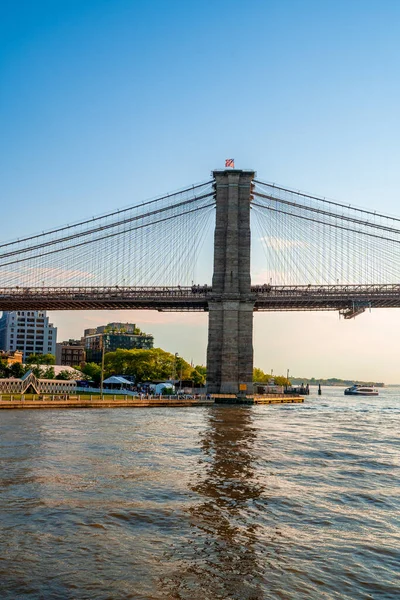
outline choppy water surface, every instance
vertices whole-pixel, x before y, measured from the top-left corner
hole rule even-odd
[[[133,409],[58,411],[0,411],[0,484],[1,516],[0,543],[0,599],[7,599],[217,599],[396,599],[400,597],[400,524],[399,520],[400,442],[400,390],[383,390],[378,398],[344,398],[342,389],[325,389],[322,397],[310,396],[304,405],[170,409]]]

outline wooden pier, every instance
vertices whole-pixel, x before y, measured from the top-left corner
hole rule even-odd
[[[213,398],[216,404],[244,404],[248,405],[261,404],[273,404],[296,403],[304,403],[304,398],[298,395],[267,394],[258,395],[244,395],[214,394]]]
[[[86,408],[90,409],[95,408],[119,408],[168,407],[210,406],[214,404],[213,400],[204,398],[204,397],[197,399],[158,397],[140,399],[139,397],[114,397],[110,395],[102,397],[100,395],[54,396],[43,396],[23,397],[15,395],[7,396],[0,396],[0,409],[37,409]]]
[[[147,398],[115,396],[85,395],[51,395],[0,395],[0,409],[29,409],[94,408],[117,408],[170,407],[212,406],[216,404],[240,404],[244,405],[265,404],[303,403],[305,398],[297,396],[279,395],[275,394],[247,396],[226,395],[220,394],[208,398],[204,396],[198,398],[158,397]]]

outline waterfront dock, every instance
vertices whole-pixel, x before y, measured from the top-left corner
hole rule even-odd
[[[245,395],[241,396],[225,394],[214,394],[213,398],[216,404],[244,404],[248,405],[261,404],[273,404],[296,403],[304,403],[304,398],[298,395],[266,394]]]
[[[214,401],[205,397],[191,399],[174,397],[161,397],[143,398],[128,396],[124,397],[107,395],[109,396],[92,395],[48,396],[20,397],[16,396],[4,396],[0,397],[0,409],[38,409],[71,408],[126,408],[130,407],[134,408],[151,407],[173,407],[206,406],[213,405]]]
[[[55,396],[39,395],[22,396],[14,395],[0,395],[0,409],[51,409],[86,408],[90,409],[99,408],[132,408],[155,407],[176,407],[209,406],[216,404],[275,404],[304,402],[304,398],[296,396],[280,396],[272,395],[263,395],[239,397],[232,395],[219,395],[208,399],[205,395],[199,398],[159,397],[142,398],[129,396],[115,396],[85,395]]]
[[[272,404],[295,403],[304,403],[304,398],[299,396],[295,396],[287,395],[287,396],[275,398],[273,397],[258,396],[253,398],[253,404]]]

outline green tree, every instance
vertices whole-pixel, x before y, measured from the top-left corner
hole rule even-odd
[[[129,350],[121,349],[105,354],[105,374],[107,377],[113,375],[127,375],[134,376],[137,382],[144,382],[154,380],[164,380],[172,377],[186,379],[191,379],[192,367],[182,358],[158,348],[151,349],[135,349]]]
[[[185,361],[182,357],[178,356],[177,356],[175,361],[176,365],[176,379],[185,380],[190,380],[192,375],[193,369],[189,363]]]
[[[97,386],[100,382],[101,378],[101,367],[95,363],[86,363],[83,367],[79,369],[76,370],[80,370],[83,374],[85,379],[94,381]]]
[[[73,372],[66,369],[60,371],[55,378],[55,379],[60,380],[69,380],[76,379],[77,377],[76,373]]]
[[[42,368],[38,365],[31,365],[31,370],[34,376],[39,379],[42,378],[44,378],[44,372]]]
[[[199,387],[205,385],[206,379],[205,375],[197,370],[197,368],[196,368],[192,370],[191,376],[190,378],[193,382],[194,387]]]
[[[10,374],[11,376],[16,378],[20,378],[25,374],[28,369],[29,368],[25,367],[20,363],[13,363],[10,367]]]
[[[55,377],[55,371],[53,366],[47,366],[47,368],[43,370],[43,378],[46,379],[54,379]]]
[[[8,378],[10,375],[10,367],[7,362],[7,360],[0,360],[0,378]]]
[[[47,354],[43,354],[42,357],[42,363],[40,364],[47,365],[55,365],[56,360],[54,355],[49,353]]]
[[[286,377],[282,376],[273,376],[264,372],[258,368],[253,368],[253,382],[268,384],[270,380],[273,380],[276,385],[281,385],[283,386],[290,385],[290,381]]]
[[[284,386],[291,385],[290,380],[283,376],[277,376],[273,378],[276,385]]]
[[[55,356],[51,354],[32,354],[28,356],[26,360],[26,364],[28,364],[33,365],[31,364],[40,365],[54,365],[55,363]]]
[[[206,378],[207,372],[207,368],[205,366],[201,365],[196,365],[194,368],[195,370],[201,374]]]
[[[40,360],[39,356],[41,355],[34,354],[30,354],[26,359],[25,362],[27,365],[36,364],[40,364]]]
[[[264,371],[259,368],[254,368],[253,371],[253,381],[259,383],[268,383],[271,378],[271,374],[266,374]]]

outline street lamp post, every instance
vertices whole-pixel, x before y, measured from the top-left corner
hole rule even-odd
[[[178,353],[176,352],[174,356],[175,356],[174,365],[174,374],[173,379],[174,387],[177,377],[177,365]]]
[[[103,399],[103,395],[104,375],[104,361],[105,351],[104,338],[104,334],[102,334],[101,337],[101,347],[102,351],[101,362],[101,379],[100,383],[101,399]]]

